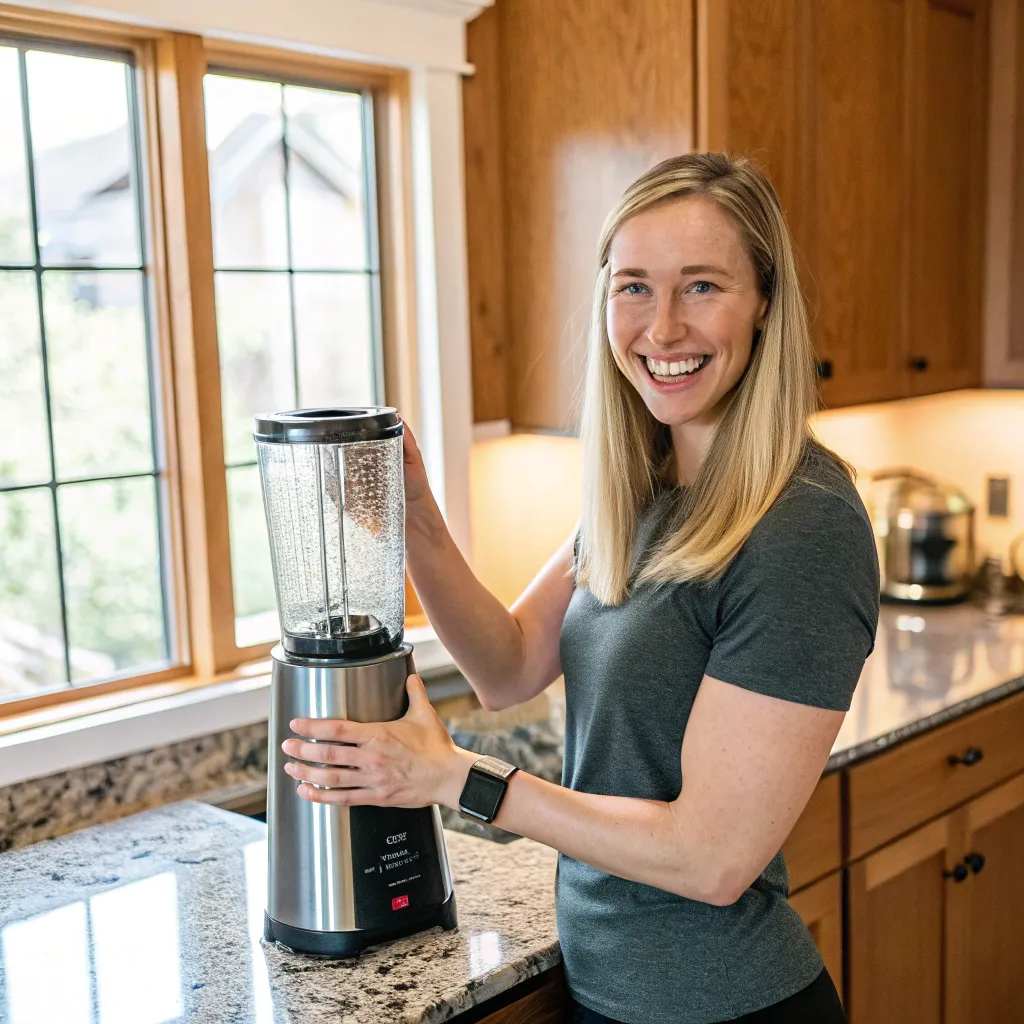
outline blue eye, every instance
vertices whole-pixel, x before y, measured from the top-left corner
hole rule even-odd
[[[692,286],[692,290],[697,294],[708,294],[714,287],[713,283],[706,281],[697,281]]]
[[[637,282],[633,282],[626,285],[622,290],[624,294],[637,295],[642,294],[645,286]]]

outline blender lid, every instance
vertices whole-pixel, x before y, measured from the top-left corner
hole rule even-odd
[[[258,414],[255,418],[254,440],[266,443],[339,444],[354,442],[374,441],[401,436],[405,428],[393,407],[350,407],[346,408],[317,408]]]

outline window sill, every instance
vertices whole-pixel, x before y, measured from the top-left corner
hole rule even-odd
[[[97,698],[83,698],[79,714],[57,721],[45,721],[46,711],[30,712],[8,721],[9,732],[0,736],[0,787],[110,760],[200,736],[254,724],[268,718],[269,660],[245,666],[231,676],[210,682],[193,679],[147,688],[128,696],[128,691]],[[431,676],[450,675],[455,664],[430,627],[407,629],[407,639],[415,645],[417,670],[428,680]],[[446,680],[442,685],[446,696],[452,684]],[[97,707],[101,702],[108,705],[118,697],[119,705]],[[60,706],[66,710],[75,708],[74,703]]]

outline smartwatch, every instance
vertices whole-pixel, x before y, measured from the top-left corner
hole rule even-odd
[[[519,769],[515,766],[491,756],[483,756],[476,761],[470,769],[459,800],[459,809],[462,814],[473,819],[489,823],[493,821],[499,810],[507,788],[509,778]]]

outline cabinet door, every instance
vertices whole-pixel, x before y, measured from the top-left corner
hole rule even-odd
[[[799,914],[810,931],[836,988],[842,994],[843,987],[842,908],[842,885],[841,872],[836,872],[794,894],[790,899],[790,903]]]
[[[910,153],[912,161],[909,230],[908,333],[912,394],[924,394],[980,384],[982,266],[983,258],[987,40],[987,0],[907,0],[909,7],[907,60]]]
[[[946,905],[950,886],[963,886],[944,874],[954,867],[954,816],[946,816],[923,827],[856,863],[849,868],[849,905],[848,1012],[851,1024],[943,1024],[943,970]]]
[[[965,861],[972,873],[961,888],[964,898],[962,911],[949,921],[949,942],[947,1024],[1005,1024],[1010,1021],[1024,1021],[1024,833],[1024,774],[973,801],[966,809]]]
[[[898,398],[908,393],[903,294],[905,238],[906,156],[904,141],[905,98],[904,91],[905,0],[822,0],[812,5],[813,86],[809,102],[811,123],[809,221],[811,269],[816,282],[817,310],[811,309],[813,337],[824,373],[820,386],[827,407]]]

